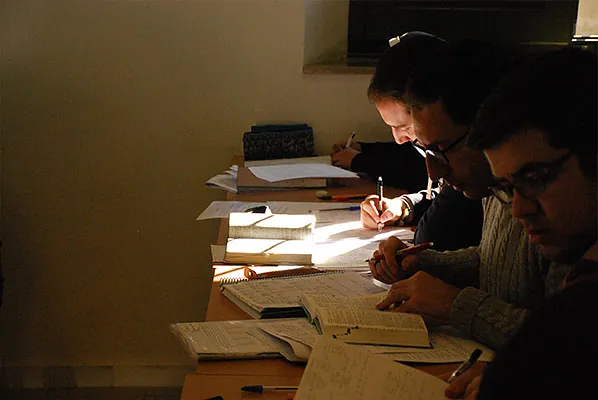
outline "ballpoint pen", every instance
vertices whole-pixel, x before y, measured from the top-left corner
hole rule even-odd
[[[356,135],[356,132],[352,132],[352,133],[348,139],[346,143],[345,148],[349,148],[351,146]]]
[[[382,210],[383,187],[383,181],[381,176],[378,177],[377,186],[377,194],[379,202],[378,205],[378,215],[381,216],[383,211]],[[381,232],[384,225],[382,222],[378,222],[378,227],[377,225],[378,232]]]
[[[243,386],[241,389],[242,391],[247,392],[258,393],[262,393],[268,391],[294,391],[298,390],[298,386],[270,386],[255,385],[251,386]]]
[[[361,207],[358,204],[357,206],[353,206],[337,208],[332,208],[316,210],[310,210],[310,214],[313,211],[321,212],[338,211],[353,211],[360,210]]]
[[[449,383],[451,382],[466,371],[473,366],[474,363],[478,360],[482,353],[482,350],[478,348],[473,351],[468,360],[462,363],[450,376],[447,381]]]
[[[433,246],[435,244],[432,242],[426,242],[421,244],[401,249],[396,252],[396,257],[409,255],[411,254],[415,254],[428,248]],[[384,259],[384,255],[379,253],[375,256],[365,261],[368,262],[373,262],[378,261]]]
[[[321,200],[345,201],[350,200],[362,200],[368,196],[367,194],[356,194],[334,195],[329,195],[327,191],[323,190],[316,192],[316,196]]]

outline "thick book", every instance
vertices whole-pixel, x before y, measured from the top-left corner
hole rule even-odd
[[[310,274],[303,276],[295,276],[264,279],[258,279],[236,282],[222,281],[220,287],[222,294],[255,319],[290,317],[306,317],[305,311],[300,301],[300,296],[305,293],[322,293],[336,295],[358,296],[383,292],[385,290],[376,285],[371,277],[367,277],[355,272],[330,271],[319,274]]]
[[[311,326],[305,318],[297,319],[290,318],[285,320],[277,319],[264,321],[256,320],[221,321],[199,322],[182,322],[170,324],[170,330],[180,341],[187,353],[195,360],[240,359],[257,359],[279,357],[285,357],[288,361],[299,362],[306,361],[311,350],[308,346],[305,350],[295,341],[268,333],[267,329],[276,332],[281,329],[307,330]]]
[[[323,336],[332,338],[349,343],[358,344],[417,347],[430,348],[430,341],[427,328],[423,319],[420,315],[416,314],[376,310],[375,305],[384,298],[385,293],[365,296],[349,297],[341,295],[307,293],[301,295],[301,302],[309,318]]]
[[[289,214],[239,213],[230,213],[229,220],[228,237],[225,252],[224,262],[231,264],[249,264],[272,265],[290,264],[305,265],[311,264],[314,247],[313,232],[316,220],[315,216],[310,214],[293,215]]]

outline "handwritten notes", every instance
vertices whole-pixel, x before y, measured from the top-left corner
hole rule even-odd
[[[294,400],[332,399],[330,400],[376,399],[389,400],[393,399],[410,400],[445,400],[444,391],[447,385],[444,381],[426,373],[379,356],[362,346],[352,346],[330,339],[320,338],[317,343],[310,358]]]

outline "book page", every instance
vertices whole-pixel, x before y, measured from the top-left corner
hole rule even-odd
[[[305,277],[299,277],[280,279],[270,279],[247,281],[229,285],[224,285],[223,289],[229,291],[238,298],[258,310],[270,308],[300,307],[300,293],[325,293],[352,296],[357,296],[380,292],[384,290],[375,285],[370,278],[366,278],[356,273],[348,272],[346,273],[314,275]]]
[[[356,299],[338,296],[313,294],[306,294],[301,297],[309,308],[312,318],[318,318],[322,326],[359,327],[418,332],[428,332],[422,317],[416,314],[402,313],[390,311],[381,311],[374,308],[375,302],[379,298],[373,297],[360,298]]]
[[[195,220],[201,220],[217,218],[228,218],[231,212],[244,212],[248,209],[254,207],[267,205],[263,202],[252,202],[230,201],[213,201]]]
[[[182,340],[190,354],[195,357],[199,355],[220,355],[220,356],[241,354],[250,355],[256,355],[262,353],[274,353],[279,352],[279,347],[271,337],[258,328],[261,326],[278,322],[276,321],[263,321],[249,320],[247,321],[217,321],[211,322],[177,323],[171,325],[171,330]]]
[[[294,400],[306,400],[327,399],[336,400],[371,399],[384,400],[388,399],[415,400],[445,400],[444,391],[448,384],[436,377],[415,369],[392,361],[382,356],[377,356],[364,346],[353,346],[329,339],[320,338],[312,352]]]
[[[358,174],[331,165],[316,163],[305,163],[303,164],[277,165],[250,167],[248,169],[258,178],[270,182],[277,182],[294,179],[311,178],[359,178]]]
[[[387,352],[394,361],[407,362],[436,363],[447,363],[462,362],[468,359],[473,351],[478,347],[483,351],[478,361],[491,361],[494,355],[494,351],[487,347],[470,339],[464,338],[456,330],[443,330],[441,329],[429,334],[432,349],[429,349],[423,352],[418,351],[410,353],[390,354],[392,351]]]
[[[293,321],[287,321],[277,324],[273,324],[262,326],[261,329],[268,333],[281,338],[294,340],[307,346],[311,347],[315,346],[317,340],[320,336],[318,333],[316,328],[306,319],[293,319]]]

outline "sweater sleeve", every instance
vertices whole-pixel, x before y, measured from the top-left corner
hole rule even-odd
[[[478,275],[479,267],[479,256],[477,251],[477,247],[472,247],[453,251],[448,251],[440,252],[433,250],[425,250],[419,254],[420,260],[420,265],[422,270],[438,278],[451,285],[461,288],[468,286],[476,286],[479,281]]]
[[[479,269],[479,260],[478,247],[471,247],[463,250],[439,252],[428,250],[420,253],[420,262],[423,270],[441,279],[447,283],[462,289],[453,303],[451,310],[450,322],[453,327],[476,340],[495,348],[503,346],[507,341],[517,330],[527,315],[529,311],[525,309],[515,307],[505,302],[498,300],[487,293],[476,288],[478,284],[477,273]]]
[[[453,303],[451,311],[451,325],[460,331],[478,341],[495,348],[503,347],[517,331],[530,311],[522,308],[517,308],[512,305],[497,299],[487,293],[472,287],[462,289]]]

